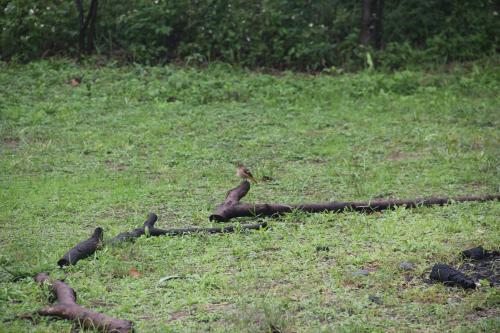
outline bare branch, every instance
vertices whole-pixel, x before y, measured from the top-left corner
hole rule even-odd
[[[334,212],[341,212],[347,210],[366,212],[380,211],[397,207],[404,207],[409,208],[421,206],[444,205],[453,202],[482,201],[500,200],[500,195],[467,196],[452,198],[426,198],[402,200],[377,200],[366,202],[333,202],[313,204],[294,204],[290,205],[276,204],[250,204],[240,203],[239,200],[247,194],[251,184],[247,181],[244,181],[237,187],[229,191],[227,196],[224,202],[216,207],[215,212],[208,217],[212,221],[225,222],[237,217],[266,216],[274,216],[292,212],[294,210],[298,210],[310,213],[316,213],[329,211]]]

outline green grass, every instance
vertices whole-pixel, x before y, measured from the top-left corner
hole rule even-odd
[[[95,256],[62,271],[55,262],[73,245],[89,236],[96,225],[105,228],[105,240],[141,225],[149,211],[159,214],[158,227],[209,226],[208,215],[238,181],[234,175],[234,164],[244,161],[258,178],[272,179],[253,186],[244,201],[290,203],[342,200],[367,200],[378,197],[405,198],[499,193],[500,75],[497,63],[455,67],[446,72],[363,73],[335,77],[294,74],[269,75],[215,65],[208,68],[80,66],[63,60],[19,65],[0,64],[0,265],[17,274],[34,274],[43,270],[69,283],[76,291],[81,305],[124,319],[133,320],[139,332],[205,332],[268,332],[273,327],[285,332],[380,332],[423,331],[490,332],[500,329],[500,290],[486,286],[471,292],[423,282],[434,262],[459,263],[458,252],[478,244],[490,249],[500,245],[499,202],[453,204],[449,206],[390,211],[369,215],[351,212],[339,214],[292,214],[269,221],[269,230],[218,235],[140,238],[135,243],[99,251]],[[68,332],[72,323],[35,316],[33,322],[20,317],[48,304],[50,291],[40,287],[28,277],[15,282],[0,281],[0,332]],[[401,261],[414,263],[415,271],[403,272],[397,268]],[[84,75],[83,83],[75,88],[67,84],[72,77]],[[351,273],[362,268],[372,272],[366,277],[353,277]],[[160,278],[171,275],[188,277],[159,284]],[[382,298],[381,306],[368,300],[369,294]],[[142,274],[138,279],[128,275],[133,266]],[[329,246],[329,251],[315,251],[317,246]]]

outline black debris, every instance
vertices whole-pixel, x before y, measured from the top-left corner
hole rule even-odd
[[[447,265],[442,263],[437,263],[439,264],[434,265],[430,274],[430,279],[433,280],[445,283],[447,285],[460,286],[466,289],[473,289],[477,287],[474,281],[462,273]]]

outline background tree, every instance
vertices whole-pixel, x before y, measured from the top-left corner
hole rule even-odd
[[[411,66],[435,66],[451,62],[475,60],[497,54],[500,43],[500,26],[498,0],[365,0],[361,1],[343,0],[286,1],[282,0],[157,0],[103,1],[91,0],[58,1],[56,7],[53,0],[22,1],[16,0],[1,0],[0,5],[0,61],[15,59],[27,61],[45,57],[99,52],[119,60],[150,64],[159,64],[174,61],[182,61],[189,64],[221,61],[251,68],[262,67],[283,68],[311,71],[335,68],[351,71],[363,68],[366,63],[365,45],[375,50],[369,53],[379,68],[395,69]]]
[[[95,28],[97,16],[98,0],[91,0],[91,1],[87,17],[85,17],[84,11],[83,4],[82,0],[75,0],[76,6],[78,11],[79,27],[79,57],[83,53],[91,54],[95,48],[94,42],[95,38]],[[85,47],[85,41],[87,42]]]
[[[380,49],[382,46],[382,26],[383,0],[363,0],[360,40],[361,45],[370,46],[376,49]]]

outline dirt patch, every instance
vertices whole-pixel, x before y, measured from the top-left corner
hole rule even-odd
[[[376,272],[379,268],[380,267],[378,263],[369,263],[364,265],[363,268],[364,269],[369,272],[372,273]]]
[[[472,182],[467,184],[464,187],[466,191],[469,191],[473,193],[481,193],[481,191],[485,191],[488,185],[482,182]]]
[[[410,152],[394,151],[396,152],[392,152],[387,158],[388,160],[393,161],[397,161],[411,159],[415,159],[420,157],[424,154],[415,152]]]
[[[180,320],[186,318],[190,316],[190,313],[186,311],[179,311],[174,313],[173,313],[170,318],[170,319],[167,320],[167,323],[174,322],[172,321]]]
[[[281,249],[281,247],[274,246],[270,246],[268,247],[264,247],[262,250],[266,252],[273,252],[280,251]]]
[[[124,205],[115,205],[110,207],[107,210],[100,212],[96,214],[96,218],[101,219],[124,219],[128,217],[132,216],[137,213],[133,211],[132,211],[127,207]],[[138,226],[142,225],[143,220],[144,222],[145,217],[139,216],[137,221],[138,225]]]
[[[20,140],[19,139],[9,138],[5,138],[3,141],[3,143],[6,147],[11,148],[15,148],[19,146],[20,142]]]
[[[471,149],[476,150],[483,150],[484,146],[483,142],[481,141],[476,141],[472,143],[471,148]]]
[[[466,317],[468,321],[475,321],[486,318],[498,318],[500,315],[500,309],[496,308],[482,309],[484,308],[476,308],[474,312],[472,313],[467,314]]]
[[[202,308],[204,311],[211,312],[216,312],[223,311],[225,312],[231,309],[235,309],[235,308],[234,304],[227,302],[223,302],[219,303],[209,303],[202,306]]]
[[[167,321],[169,323],[178,320],[182,320],[186,318],[191,316],[195,316],[198,312],[201,313],[212,313],[221,312],[226,313],[234,311],[236,309],[234,304],[226,302],[222,302],[220,303],[210,303],[198,306],[197,306],[192,310],[190,312],[186,311],[180,311],[173,313]]]
[[[483,259],[477,260],[472,260],[465,262],[457,269],[475,281],[485,280],[489,281],[491,287],[496,287],[500,286],[500,254],[496,254]]]
[[[108,168],[114,171],[123,171],[127,169],[127,166],[124,164],[116,162],[110,160],[106,160],[105,162]]]
[[[92,308],[99,307],[111,307],[115,306],[115,303],[102,301],[100,300],[99,300],[90,301],[90,303]]]

